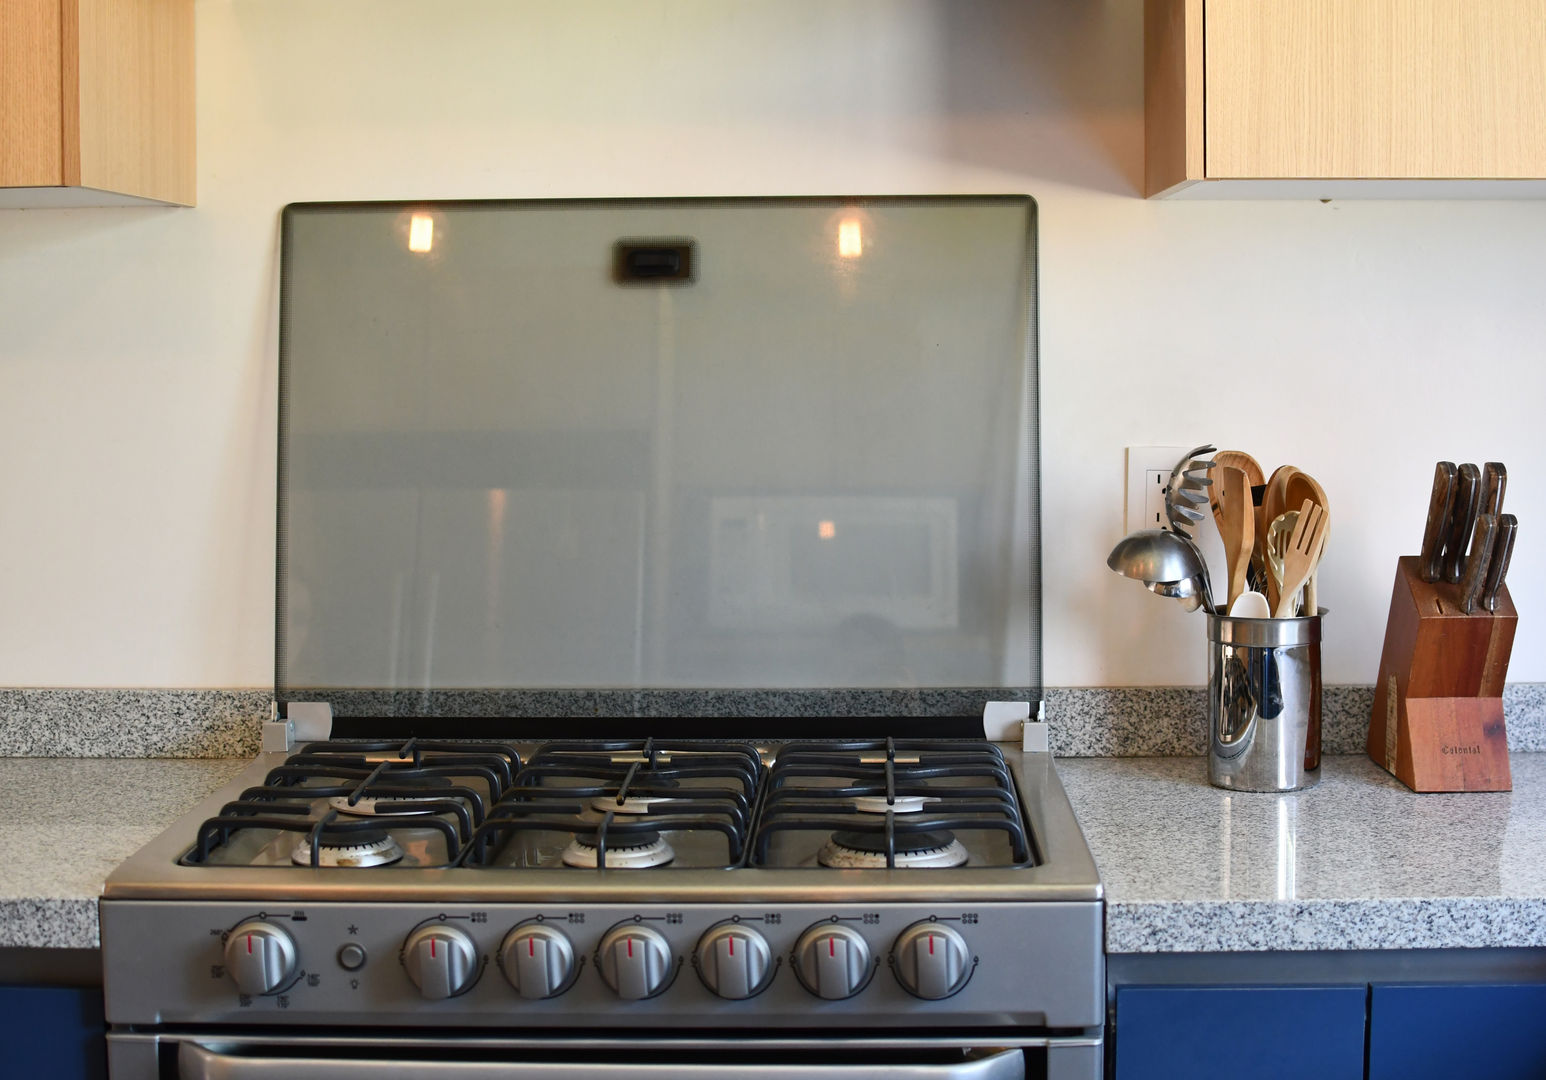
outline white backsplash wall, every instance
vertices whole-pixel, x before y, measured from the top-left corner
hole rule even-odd
[[[1511,677],[1546,681],[1546,442],[1540,413],[1546,398],[1546,202],[1299,202],[1157,203],[1142,201],[1141,0],[610,2],[475,0],[198,0],[198,208],[0,212],[0,686],[271,686],[277,240],[279,208],[294,200],[714,194],[1029,192],[1040,201],[1046,682],[1058,686],[1199,684],[1204,678],[1203,622],[1107,571],[1103,559],[1122,528],[1124,445],[1214,442],[1306,468],[1326,485],[1336,519],[1320,591],[1327,607],[1326,681],[1373,682],[1397,554],[1416,550],[1435,459],[1508,462],[1508,506],[1522,521],[1510,582],[1523,612]]]

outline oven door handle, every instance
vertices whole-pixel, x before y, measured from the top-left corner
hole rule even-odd
[[[475,1061],[471,1060],[415,1061],[311,1056],[250,1056],[216,1051],[187,1042],[178,1049],[179,1080],[438,1080],[624,1080],[773,1080],[786,1077],[802,1080],[1025,1080],[1024,1056],[1019,1049],[964,1053],[962,1061],[945,1064],[848,1063],[828,1064],[821,1063],[818,1051],[813,1051],[811,1064],[732,1064],[721,1061],[673,1063],[586,1062],[581,1055],[568,1062]]]

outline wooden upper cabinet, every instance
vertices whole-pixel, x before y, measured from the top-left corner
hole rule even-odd
[[[1146,0],[1146,192],[1152,196],[1249,180],[1534,181],[1509,193],[1546,194],[1546,85],[1546,0]],[[1385,184],[1384,193],[1409,193]]]
[[[192,205],[195,197],[193,0],[0,0],[0,206],[110,205],[149,202]]]

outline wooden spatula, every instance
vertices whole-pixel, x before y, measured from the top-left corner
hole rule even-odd
[[[1216,470],[1217,478],[1213,489],[1218,498],[1215,515],[1225,551],[1227,572],[1227,604],[1232,606],[1238,596],[1247,590],[1247,572],[1251,564],[1255,538],[1255,515],[1248,474],[1243,470],[1231,467],[1221,467]]]
[[[1329,513],[1329,502],[1322,486],[1309,474],[1296,468],[1289,472],[1284,487],[1284,497],[1286,506],[1291,508],[1301,505],[1305,499],[1310,499]],[[1312,573],[1305,587],[1304,611],[1308,615],[1314,615],[1318,609],[1318,574]],[[1329,541],[1329,521],[1323,545]]]
[[[1219,517],[1220,507],[1218,500],[1222,481],[1220,470],[1225,467],[1242,469],[1245,473],[1252,496],[1254,508],[1254,539],[1257,546],[1250,560],[1257,570],[1258,581],[1265,581],[1265,570],[1264,553],[1260,545],[1264,537],[1269,519],[1264,519],[1264,508],[1256,502],[1254,489],[1265,487],[1266,479],[1260,465],[1252,455],[1243,451],[1226,450],[1214,453],[1215,468],[1210,471],[1210,477],[1214,479],[1212,508],[1216,521],[1222,532],[1223,524]]]
[[[1329,526],[1329,513],[1307,497],[1300,508],[1299,517],[1284,556],[1284,571],[1279,599],[1273,613],[1275,618],[1289,617],[1296,595],[1315,571],[1323,549],[1326,532]]]

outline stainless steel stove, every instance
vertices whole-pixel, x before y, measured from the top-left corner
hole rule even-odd
[[[1033,707],[1041,695],[1037,453],[1035,205],[1026,196],[300,204],[284,212],[281,276],[275,698],[304,741],[286,741],[112,874],[100,908],[113,1080],[740,1077],[1093,1078],[1101,1074],[1103,984],[1101,884],[1048,756],[976,739],[987,702]]]
[[[115,1080],[160,1077],[161,1061],[176,1061],[179,1076],[299,1076],[261,1070],[312,1057],[304,1076],[339,1077],[383,1050],[426,1070],[449,1053],[508,1065],[529,1050],[617,1049],[686,1067],[700,1051],[757,1045],[814,1065],[825,1051],[911,1052],[955,1054],[955,1065],[1034,1071],[1060,1076],[1098,1076],[1103,1006],[1101,886],[1049,758],[985,742],[882,739],[771,744],[702,741],[320,742],[262,758],[111,875],[101,904],[110,1041]],[[464,1075],[451,1071],[375,1075]]]

